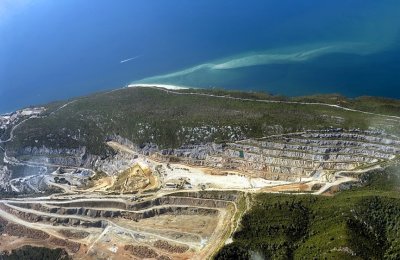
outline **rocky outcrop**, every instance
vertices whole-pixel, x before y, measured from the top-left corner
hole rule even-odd
[[[100,157],[92,155],[88,153],[86,147],[81,147],[73,149],[63,148],[50,148],[43,146],[39,147],[25,147],[16,152],[10,153],[17,158],[23,158],[22,161],[27,161],[42,164],[49,164],[66,166],[81,167],[91,168],[94,166],[94,162]]]

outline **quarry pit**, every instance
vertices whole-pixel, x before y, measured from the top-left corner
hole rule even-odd
[[[36,196],[22,197],[18,196],[0,199],[0,220],[2,227],[0,251],[8,251],[25,244],[55,248],[63,247],[75,259],[209,259],[226,243],[237,228],[241,217],[251,205],[248,194],[261,192],[327,195],[348,185],[356,183],[358,175],[381,167],[386,163],[397,158],[400,151],[400,141],[397,137],[370,132],[318,131],[309,131],[225,144],[211,144],[183,147],[173,150],[152,150],[147,147],[138,148],[119,139],[111,140],[107,143],[117,153],[111,158],[97,163],[95,169],[79,165],[63,165],[50,160],[43,162],[42,155],[32,154],[27,162],[21,157],[6,156],[7,162],[41,169],[46,168],[41,174],[11,178],[8,182],[9,188],[15,192],[29,192]],[[46,195],[49,189],[57,191]]]

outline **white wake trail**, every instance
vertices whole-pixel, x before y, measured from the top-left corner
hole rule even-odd
[[[140,55],[138,56],[133,57],[123,60],[121,60],[120,63],[124,63],[129,61],[134,60],[140,57]]]

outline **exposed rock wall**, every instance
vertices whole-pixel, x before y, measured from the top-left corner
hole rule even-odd
[[[192,165],[203,166],[232,170],[239,170],[255,176],[276,179],[282,176],[286,179],[292,179],[299,176],[311,176],[340,171],[346,171],[392,159],[400,153],[400,138],[379,132],[363,131],[344,131],[340,129],[331,129],[324,131],[307,131],[303,133],[279,135],[257,140],[251,139],[225,144],[208,144],[183,146],[177,149],[170,149],[158,150],[157,145],[149,144],[138,149],[139,153],[155,156],[158,160],[167,161],[173,157],[184,163]]]
[[[100,158],[98,157],[87,153],[86,147],[80,147],[75,149],[61,148],[48,148],[44,146],[40,147],[26,147],[16,152],[10,153],[14,156],[18,158],[22,158],[21,161],[28,161],[38,163],[58,165],[67,166],[79,167],[83,167],[90,168],[94,166],[94,162]]]
[[[182,197],[194,198],[209,199],[219,200],[232,201],[237,201],[242,192],[238,191],[220,191],[214,190],[216,191],[211,191],[203,192],[205,191],[194,192],[182,191],[170,194],[168,194],[165,196]]]
[[[218,214],[218,210],[206,208],[201,208],[181,206],[164,206],[162,207],[158,207],[147,209],[141,212],[122,212],[122,217],[127,219],[136,220],[144,219],[166,214],[181,215],[214,215]]]
[[[229,203],[228,201],[208,199],[195,198],[183,197],[167,196],[155,199],[132,204],[129,207],[130,210],[136,210],[134,211],[142,210],[156,206],[165,205],[187,205],[201,207],[218,208],[222,208],[226,207]]]
[[[332,129],[324,131],[306,131],[302,133],[279,135],[257,140],[253,139],[224,144],[211,143],[194,145],[185,145],[176,149],[161,149],[155,144],[150,143],[141,145],[137,145],[126,139],[117,135],[111,136],[107,139],[119,143],[139,154],[149,156],[161,161],[167,162],[174,160],[191,165],[210,167],[226,170],[236,170],[245,172],[252,176],[277,179],[293,179],[303,176],[310,176],[327,174],[339,171],[347,171],[389,160],[400,154],[400,138],[382,133],[367,131],[344,131],[340,129]],[[102,159],[88,154],[84,147],[76,149],[49,149],[45,147],[27,147],[20,151],[20,155],[31,156],[34,160],[58,165],[88,167],[105,172],[110,175],[116,175],[135,164],[135,155],[127,153],[118,153],[111,157]]]
[[[106,208],[121,209],[125,209],[127,208],[127,204],[123,202],[115,201],[94,200],[83,200],[81,201],[77,200],[79,201],[74,201],[66,203],[51,204],[49,205],[55,206],[66,207],[70,207],[74,208],[74,207],[78,208],[82,207],[101,208]]]

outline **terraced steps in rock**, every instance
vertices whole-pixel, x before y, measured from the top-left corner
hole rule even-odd
[[[107,207],[91,207],[94,203],[82,204],[85,202],[79,202],[79,207],[71,207],[71,204],[76,206],[77,202],[65,203],[54,203],[54,202],[46,204],[30,203],[11,203],[11,207],[31,210],[43,213],[41,216],[30,214],[29,218],[36,221],[46,221],[54,215],[63,216],[73,219],[80,215],[85,218],[97,219],[122,218],[136,220],[153,217],[164,214],[206,214],[217,215],[219,211],[216,209],[228,207],[232,202],[220,200],[202,199],[196,198],[176,197],[169,196],[143,202],[132,204],[125,210]],[[56,223],[66,223],[68,220],[57,220]],[[87,226],[87,223],[76,223]],[[44,217],[46,213],[51,216]],[[99,225],[90,225],[96,227]]]
[[[227,144],[223,151],[209,156],[204,165],[242,171],[253,171],[251,176],[257,176],[264,177],[270,174],[280,175],[289,178],[291,174],[294,178],[300,176],[308,177],[317,174],[327,174],[340,171],[348,171],[394,159],[400,152],[400,140],[396,137],[375,133],[355,131],[354,132],[336,131],[331,132],[325,131],[320,132],[312,131],[307,132],[268,137],[261,139],[244,140],[234,143]]]
[[[241,194],[240,192],[229,192],[225,194],[220,192],[175,192],[168,195],[133,203],[127,196],[125,200],[116,198],[90,199],[73,199],[74,195],[70,195],[71,199],[49,199],[43,198],[25,201],[12,199],[4,202],[0,208],[0,212],[6,212],[12,216],[9,220],[19,219],[21,227],[28,227],[34,230],[38,227],[44,228],[56,237],[51,237],[51,244],[58,245],[65,248],[71,253],[76,253],[79,247],[75,246],[82,244],[90,250],[98,244],[106,245],[110,239],[117,239],[114,241],[131,241],[125,243],[147,245],[160,253],[169,255],[192,254],[204,248],[204,246],[211,247],[208,243],[229,231],[229,225],[221,225],[231,219],[236,207],[235,202]],[[60,237],[72,242],[62,245]],[[158,242],[156,247],[155,241],[163,241],[162,243]]]

